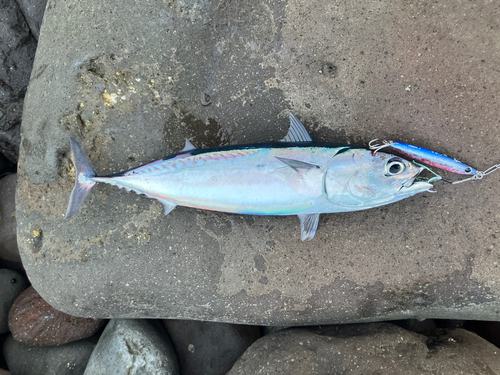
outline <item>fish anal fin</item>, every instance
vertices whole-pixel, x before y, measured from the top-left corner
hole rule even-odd
[[[176,207],[176,204],[173,203],[169,201],[162,199],[156,199],[159,201],[163,204],[164,208],[164,214],[167,215]]]
[[[280,157],[275,157],[279,160],[285,164],[292,168],[299,173],[300,173],[307,170],[314,169],[318,169],[321,167],[320,166],[313,164],[293,159],[284,158]]]
[[[290,111],[290,125],[289,130],[287,134],[284,138],[279,141],[281,142],[312,142],[312,139],[304,126],[298,118]]]
[[[319,214],[318,213],[314,214],[299,214],[298,216],[300,220],[301,226],[301,241],[312,240],[316,232],[319,220]]]
[[[186,138],[185,141],[185,147],[179,152],[185,152],[193,150],[194,150],[198,149]]]

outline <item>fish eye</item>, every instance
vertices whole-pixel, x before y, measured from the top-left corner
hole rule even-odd
[[[469,173],[473,170],[472,169],[471,167],[467,167],[466,169],[465,167],[465,172],[468,173]]]
[[[404,163],[402,159],[398,158],[392,158],[387,162],[386,166],[386,170],[389,176],[390,175],[396,175],[402,173],[405,169],[406,168]]]

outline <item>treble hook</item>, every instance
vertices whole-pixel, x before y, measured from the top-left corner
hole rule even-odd
[[[375,139],[369,142],[369,149],[372,150],[372,155],[375,156],[375,154],[383,148],[391,146],[393,143],[393,141],[385,141],[385,139],[381,145],[371,145],[379,139]]]

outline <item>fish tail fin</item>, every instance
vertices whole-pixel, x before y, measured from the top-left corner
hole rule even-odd
[[[72,191],[69,202],[65,218],[70,219],[78,210],[90,192],[91,188],[97,183],[93,179],[96,175],[89,163],[88,159],[80,144],[72,137],[70,139],[73,163],[75,167],[75,186]]]

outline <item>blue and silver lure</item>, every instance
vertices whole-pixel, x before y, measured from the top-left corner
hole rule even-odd
[[[378,140],[376,139],[369,143],[369,146],[375,153],[381,149],[388,147],[407,157],[409,159],[455,173],[466,175],[476,175],[478,171],[475,169],[455,159],[428,149],[400,142],[392,141],[385,141],[380,145],[372,144]]]
[[[299,119],[291,112],[289,133],[278,143],[229,146],[207,149],[196,149],[187,139],[185,148],[178,153],[128,171],[106,176],[98,176],[93,170],[81,146],[75,139],[71,138],[71,150],[76,172],[76,179],[66,214],[68,220],[76,213],[95,184],[101,182],[136,192],[162,202],[166,215],[178,205],[202,209],[241,214],[266,215],[297,215],[300,220],[302,241],[314,238],[320,214],[363,210],[396,202],[422,192],[429,191],[433,186],[430,182],[416,179],[425,167],[396,156],[382,152],[373,153],[365,148],[342,145],[315,143]]]
[[[469,175],[473,177],[453,182],[444,179],[433,171],[425,167],[436,176],[433,180],[441,180],[455,184],[471,180],[478,180],[498,169],[500,169],[500,164],[491,167],[484,171],[480,171],[458,160],[425,148],[400,142],[392,141],[383,141],[382,144],[376,144],[377,138],[369,142],[369,147],[375,155],[380,150],[386,148],[390,148],[411,160],[417,164],[421,163],[454,173],[464,175]]]

